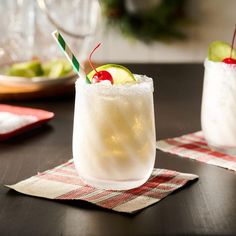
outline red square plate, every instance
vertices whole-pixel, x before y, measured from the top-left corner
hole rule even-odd
[[[47,111],[38,109],[23,107],[22,107],[0,104],[0,141],[4,140],[26,131],[42,124],[48,121],[54,117],[54,113],[52,112]]]

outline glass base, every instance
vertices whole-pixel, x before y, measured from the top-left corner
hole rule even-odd
[[[210,143],[208,143],[208,146],[212,149],[219,152],[230,155],[230,156],[234,156],[236,159],[236,147],[231,147],[219,146],[213,145]]]
[[[100,189],[109,190],[127,190],[131,189],[136,188],[142,185],[147,181],[150,176],[151,175],[147,175],[147,177],[143,179],[136,180],[118,181],[114,181],[103,179],[97,179],[86,176],[86,177],[80,174],[80,178],[83,179],[81,180],[87,184]]]

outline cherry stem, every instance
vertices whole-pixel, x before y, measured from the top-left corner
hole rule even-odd
[[[230,58],[232,58],[232,55],[234,43],[236,34],[236,26],[235,24],[235,28],[233,37],[231,45]]]
[[[89,56],[88,61],[89,59],[89,63],[92,69],[95,70],[96,73],[98,73],[98,72],[92,63],[91,58],[93,54],[97,49],[99,46],[100,48],[101,43],[99,43],[92,51]]]

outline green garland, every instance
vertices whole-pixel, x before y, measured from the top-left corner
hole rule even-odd
[[[143,2],[138,1],[143,5],[138,9],[136,9],[137,4],[134,2],[138,0],[102,0],[101,4],[103,11],[103,13],[107,20],[108,25],[118,27],[124,35],[133,37],[145,42],[158,41],[163,40],[182,39],[187,36],[180,30],[180,23],[186,18],[184,13],[184,9],[186,0],[163,0],[157,1],[143,0]],[[156,4],[151,6],[147,9],[148,2]],[[134,5],[131,5],[133,9],[129,9],[128,3],[132,3]]]

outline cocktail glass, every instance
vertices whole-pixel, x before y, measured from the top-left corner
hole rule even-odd
[[[134,83],[112,85],[108,83],[104,82],[93,84],[87,84],[82,80],[76,81],[76,92],[73,137],[73,156],[75,165],[82,179],[87,183],[93,186],[104,189],[121,190],[129,189],[137,187],[145,183],[150,176],[152,172],[155,160],[156,146],[154,113],[153,98],[153,83],[152,79],[141,75],[135,75],[137,81]]]
[[[204,81],[202,104],[201,120],[202,128],[206,140],[209,146],[214,150],[215,150],[232,155],[236,155],[236,65],[228,64],[221,62],[214,62],[206,59],[204,64],[205,68]]]

